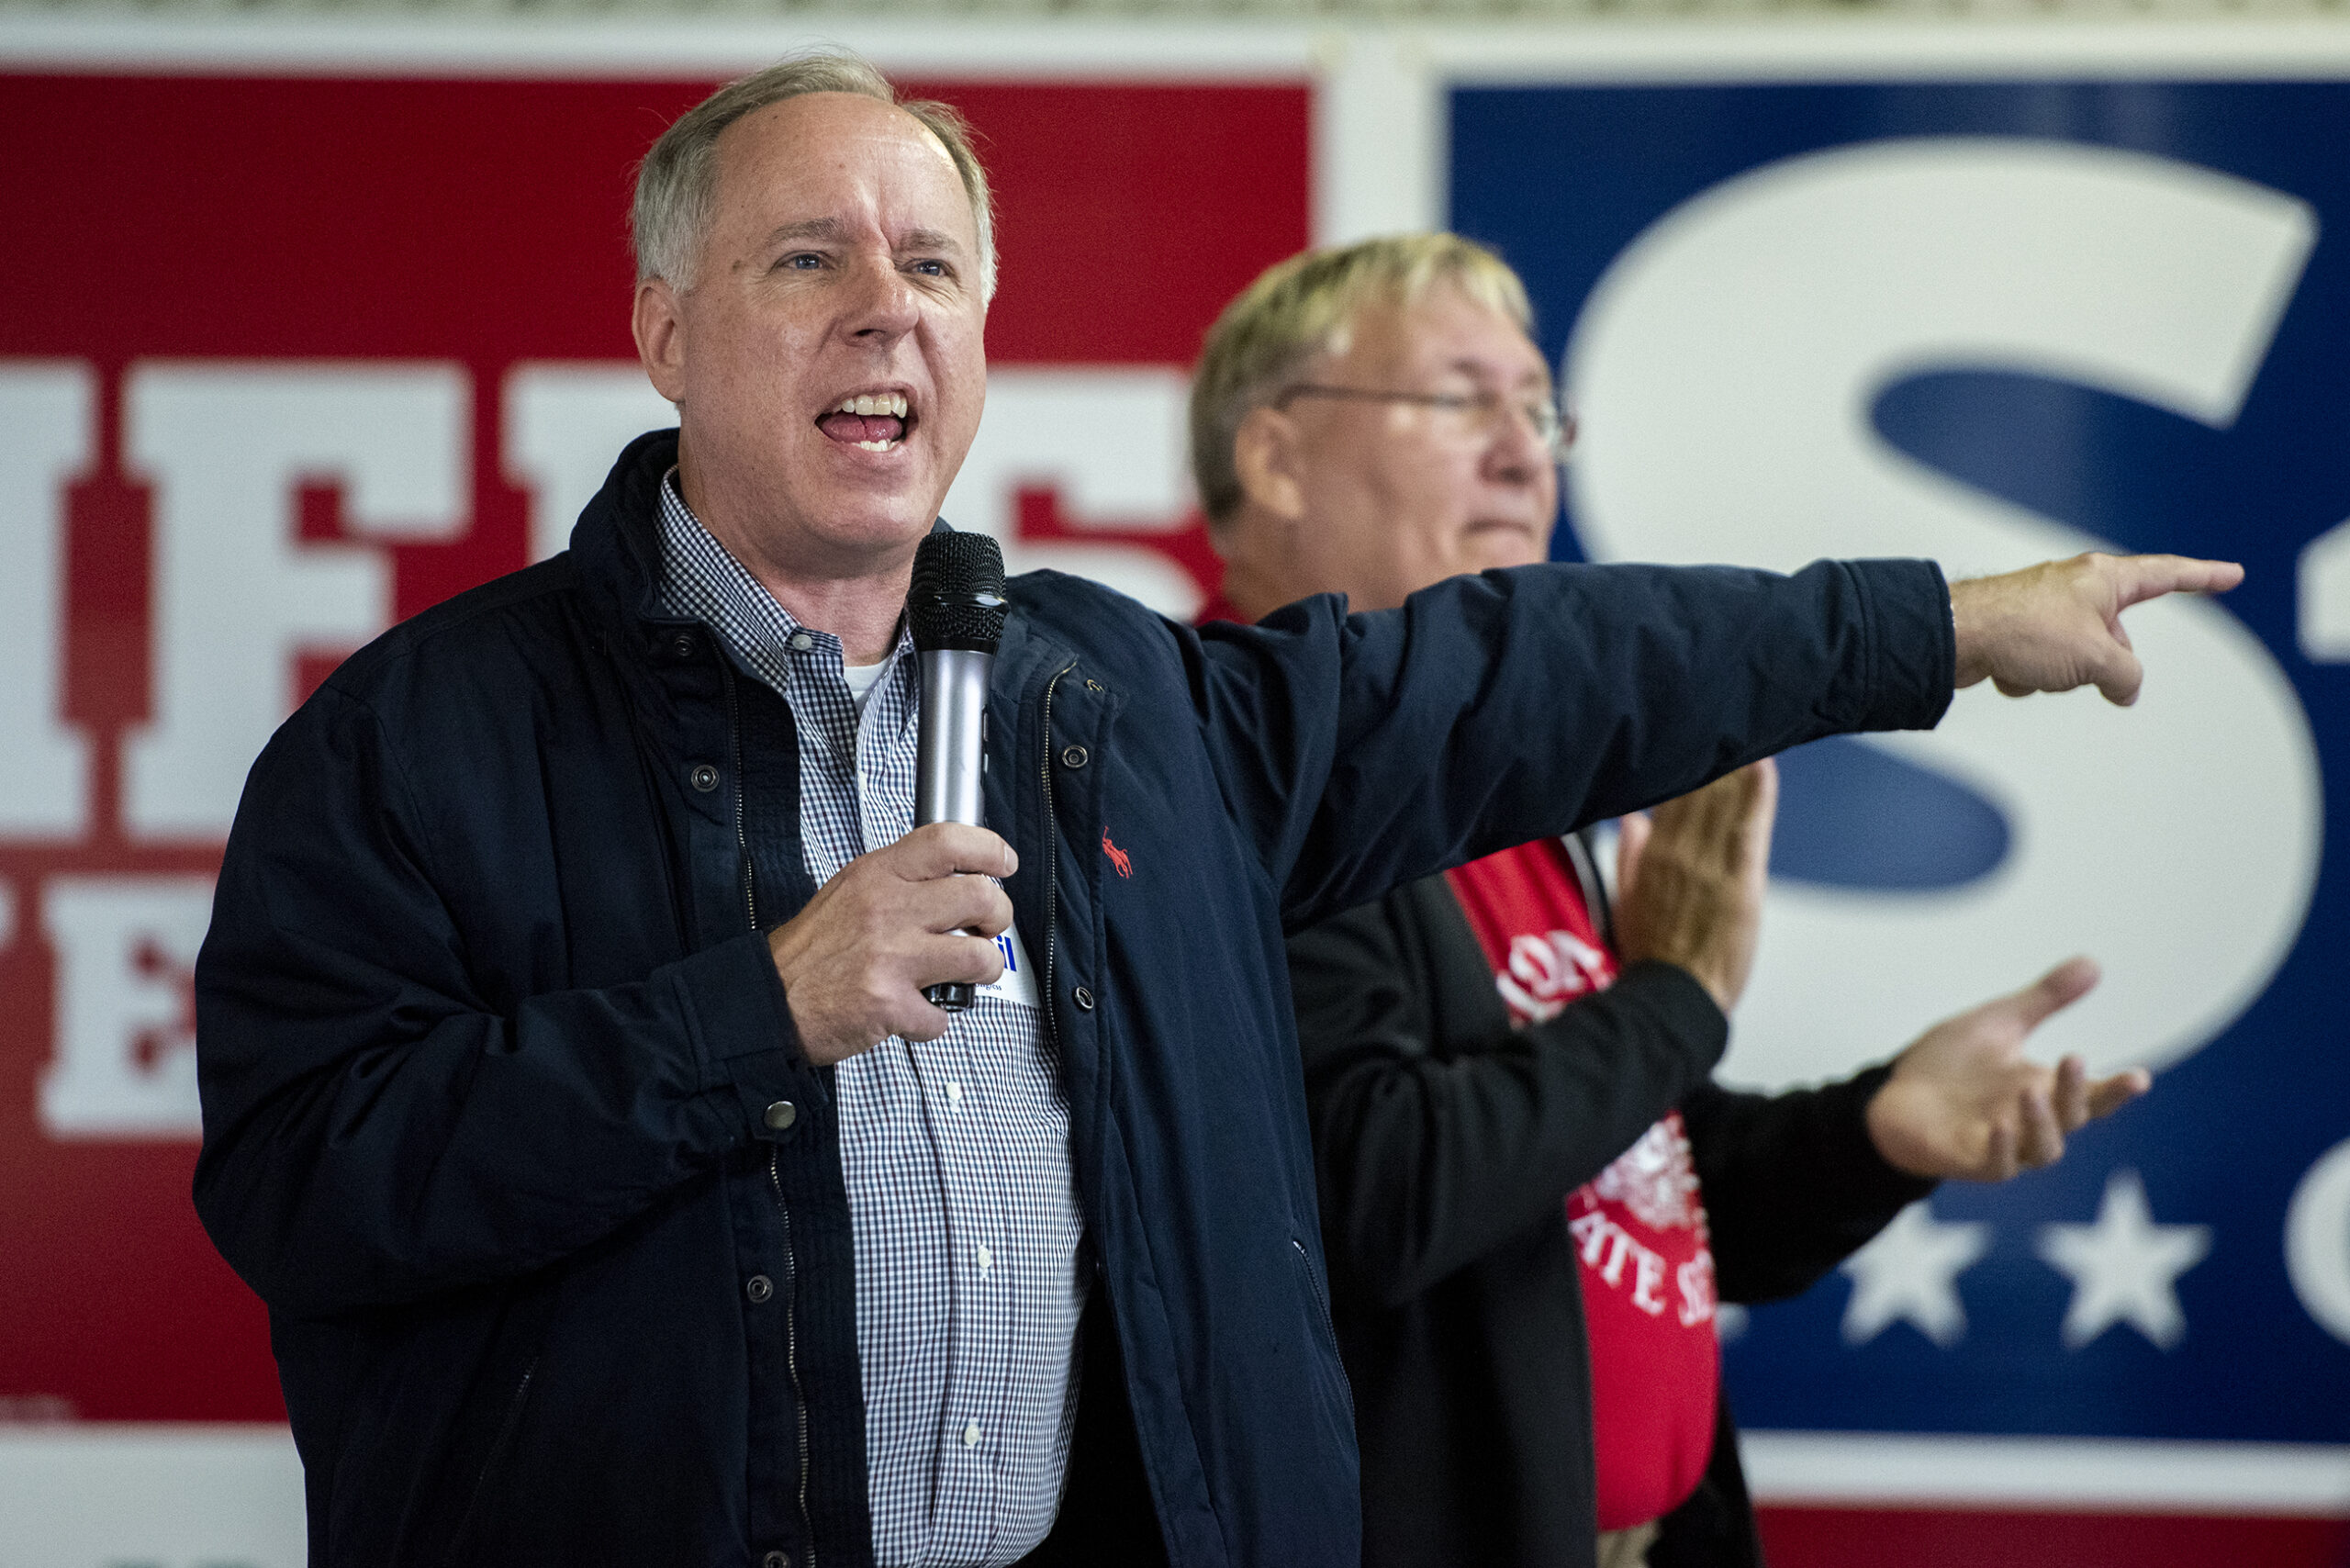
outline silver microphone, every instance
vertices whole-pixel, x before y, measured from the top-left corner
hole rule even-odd
[[[915,825],[949,821],[982,825],[988,686],[1005,617],[1004,570],[996,540],[978,532],[933,532],[921,541],[915,556],[908,601],[909,629],[917,652],[920,683]],[[946,1011],[971,1007],[976,989],[967,982],[947,982],[924,988],[926,1000]]]

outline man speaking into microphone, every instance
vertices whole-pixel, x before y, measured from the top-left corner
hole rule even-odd
[[[313,1564],[1002,1565],[1014,1562],[1353,1565],[1359,1535],[1352,1411],[1331,1336],[1281,935],[1449,864],[1683,792],[1751,759],[1830,731],[1932,724],[1959,684],[2136,690],[2116,616],[2154,593],[2232,583],[2233,568],[2167,560],[2086,560],[1949,590],[1930,563],[1823,564],[1800,574],[1545,566],[1443,584],[1384,616],[1312,600],[1254,628],[1192,633],[1095,585],[1043,573],[1013,581],[989,683],[982,826],[913,823],[921,695],[905,610],[914,556],[979,423],[994,260],[985,178],[951,110],[903,104],[860,62],[811,57],[732,84],[669,128],[645,160],[634,202],[636,344],[680,425],[631,443],[560,556],[426,611],[351,658],[274,737],[248,780],[198,969],[202,1216],[222,1252],[263,1298],[306,1479]],[[971,984],[970,1008],[941,1010],[926,989]]]

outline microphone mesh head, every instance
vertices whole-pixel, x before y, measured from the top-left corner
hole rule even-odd
[[[992,537],[980,532],[931,532],[917,545],[908,601],[909,627],[917,650],[966,649],[993,654],[999,644],[1006,612],[1003,592],[1005,578],[1000,546]]]

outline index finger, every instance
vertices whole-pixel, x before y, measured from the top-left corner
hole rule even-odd
[[[2231,589],[2242,582],[2244,573],[2241,564],[2167,554],[2146,554],[2115,558],[2118,596],[2116,610],[2172,592],[2217,592]]]
[[[958,874],[974,874],[1003,878],[1017,870],[1017,855],[1002,836],[990,830],[960,823],[942,822],[918,827],[886,849],[899,875],[908,880],[922,881]]]

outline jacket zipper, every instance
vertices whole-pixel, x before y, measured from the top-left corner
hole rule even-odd
[[[470,1536],[471,1527],[481,1506],[489,1473],[513,1437],[534,1376],[538,1359],[535,1355],[525,1368],[509,1399],[505,1415],[485,1458],[465,1508],[452,1536],[447,1561],[453,1562]]]
[[[1059,679],[1076,666],[1074,660],[1055,673],[1047,686],[1043,703],[1043,742],[1041,777],[1046,812],[1045,921],[1046,937],[1043,969],[1045,1016],[1057,1054],[1059,1048],[1057,994],[1054,990],[1057,925],[1057,855],[1058,833],[1052,769],[1053,742],[1050,726],[1052,703]]]
[[[1315,1301],[1325,1325],[1336,1344],[1335,1327],[1328,1302],[1312,1264],[1312,1260],[1302,1241],[1292,1236],[1292,1247],[1308,1281],[1309,1289]]]
[[[790,1215],[780,1183],[778,1151],[771,1146],[767,1168],[772,1193],[783,1228],[784,1291],[788,1373],[793,1394],[798,1437],[799,1475],[797,1499],[807,1543],[802,1561],[806,1568],[815,1568],[816,1553],[812,1524],[808,1509],[809,1458],[809,1417],[797,1364],[796,1306],[796,1259],[792,1243]],[[745,913],[750,931],[759,931],[755,900],[754,868],[747,844],[744,767],[737,689],[733,673],[721,666],[727,693],[731,754],[734,771],[733,812]]]
[[[809,1417],[797,1364],[796,1346],[796,1261],[792,1245],[789,1212],[780,1185],[778,1152],[771,1148],[767,1168],[773,1194],[784,1229],[785,1280],[783,1284],[787,1334],[787,1367],[793,1393],[798,1428],[799,1469],[798,1502],[808,1542],[802,1561],[805,1568],[816,1568],[816,1549],[807,1496],[809,1475]]]
[[[748,927],[755,933],[759,930],[755,903],[754,868],[748,849],[745,816],[745,782],[737,688],[733,673],[722,658],[721,671],[727,697],[730,748],[733,770],[733,812],[743,893]]]
[[[1303,1241],[1292,1235],[1292,1247],[1308,1281],[1309,1288],[1320,1312],[1334,1354],[1337,1347],[1334,1318],[1326,1294]],[[1354,1410],[1350,1383],[1342,1374],[1338,1380],[1350,1418]]]

